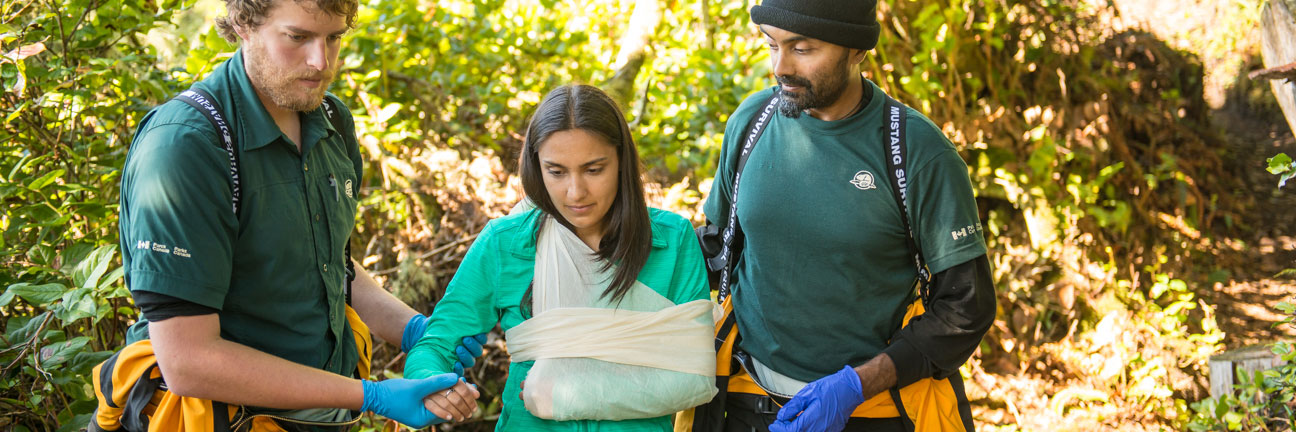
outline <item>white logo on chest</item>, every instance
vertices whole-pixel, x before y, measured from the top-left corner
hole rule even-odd
[[[354,198],[353,194],[353,190],[352,181],[350,180],[346,180],[344,185],[344,189],[345,195],[349,198]]]
[[[876,189],[875,179],[873,174],[866,170],[862,170],[857,172],[850,181],[850,183],[859,189],[862,190]]]

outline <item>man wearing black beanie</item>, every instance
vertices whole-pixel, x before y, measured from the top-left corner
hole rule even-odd
[[[996,316],[995,292],[967,166],[938,127],[918,112],[895,102],[862,74],[859,66],[880,37],[875,1],[821,0],[766,0],[751,9],[751,18],[765,36],[778,85],[750,96],[728,120],[721,159],[705,208],[709,226],[733,226],[733,256],[722,262],[721,296],[726,296],[732,278],[732,307],[740,337],[733,355],[741,365],[729,379],[727,395],[698,410],[723,408],[724,431],[974,430],[958,369],[973,353]]]

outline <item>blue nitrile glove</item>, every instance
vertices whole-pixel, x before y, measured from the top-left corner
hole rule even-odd
[[[455,373],[461,376],[464,374],[465,368],[475,366],[475,357],[481,356],[483,351],[483,345],[487,339],[487,333],[482,333],[477,335],[465,337],[461,340],[461,345],[456,347],[456,353],[458,360],[454,366]]]
[[[400,346],[402,352],[408,353],[421,338],[425,334],[429,319],[427,316],[420,314],[415,314],[407,323],[404,329]]]
[[[770,432],[821,431],[840,431],[844,428],[852,413],[864,401],[860,379],[854,369],[848,365],[838,372],[810,383],[797,393],[778,413],[775,421],[769,428]]]
[[[461,345],[456,347],[456,354],[459,360],[454,366],[455,373],[462,376],[466,367],[472,367],[475,363],[475,357],[482,355],[482,346],[486,341],[486,332],[477,335],[465,337],[461,340]],[[421,314],[415,314],[407,323],[404,329],[400,348],[402,352],[408,353],[422,337],[426,332],[429,318]]]
[[[451,372],[422,379],[390,379],[379,382],[362,380],[363,392],[363,402],[361,411],[370,411],[414,428],[419,429],[432,424],[437,424],[447,421],[436,416],[426,409],[423,403],[424,398],[436,392],[450,388],[459,382],[459,377]]]

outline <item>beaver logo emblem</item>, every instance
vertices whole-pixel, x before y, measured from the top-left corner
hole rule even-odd
[[[862,190],[876,189],[875,180],[873,174],[865,170],[856,173],[850,183],[859,189]]]

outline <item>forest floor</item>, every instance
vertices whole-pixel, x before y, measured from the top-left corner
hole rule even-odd
[[[1262,0],[1246,2],[1234,0],[1093,0],[1107,36],[1127,31],[1146,32],[1201,63],[1205,73],[1203,95],[1209,110],[1210,128],[1221,136],[1227,148],[1221,149],[1226,171],[1220,177],[1241,178],[1242,189],[1219,200],[1237,200],[1245,210],[1225,226],[1213,228],[1203,254],[1211,259],[1204,274],[1218,268],[1228,273],[1220,282],[1193,284],[1197,297],[1214,307],[1215,319],[1225,336],[1221,342],[1225,350],[1296,337],[1291,325],[1281,329],[1273,325],[1283,317],[1276,307],[1279,302],[1292,300],[1296,290],[1296,278],[1276,275],[1284,269],[1296,267],[1296,185],[1277,190],[1277,177],[1266,172],[1266,159],[1283,152],[1296,157],[1296,139],[1275,100],[1268,82],[1250,81],[1247,72],[1262,68],[1259,27],[1256,22]],[[998,365],[975,358],[969,364],[971,379],[967,386],[979,430],[1074,431],[1111,430],[1163,430],[1166,425],[1143,411],[1146,402],[1131,404],[1122,392],[1109,393],[1094,377],[1068,372],[1056,377],[1047,373],[1007,373]],[[1111,356],[1090,342],[1102,335],[1042,347],[1040,356],[1065,363],[1070,358],[1090,359]],[[1196,399],[1205,395],[1174,394],[1176,398]],[[1187,377],[1200,385],[1206,377]],[[1102,324],[1092,333],[1102,333]]]
[[[1259,52],[1261,33],[1259,26],[1234,26],[1243,14],[1259,14],[1259,7],[1234,0],[1112,0],[1119,15],[1109,18],[1108,23],[1113,30],[1136,29],[1150,32],[1171,46],[1198,56],[1205,70],[1204,94],[1211,111],[1211,126],[1219,131],[1229,146],[1230,175],[1242,177],[1247,189],[1239,192],[1254,200],[1239,222],[1248,235],[1217,243],[1218,265],[1231,271],[1231,279],[1198,293],[1217,307],[1217,319],[1226,336],[1224,343],[1228,349],[1295,336],[1291,329],[1276,329],[1271,325],[1281,318],[1275,304],[1291,298],[1296,289],[1296,281],[1290,278],[1274,278],[1279,271],[1296,266],[1296,189],[1290,185],[1282,191],[1276,188],[1276,177],[1264,171],[1265,159],[1281,152],[1296,156],[1296,138],[1279,108],[1268,83],[1250,80],[1246,73],[1264,67]],[[1246,34],[1226,34],[1239,28],[1250,28]]]

